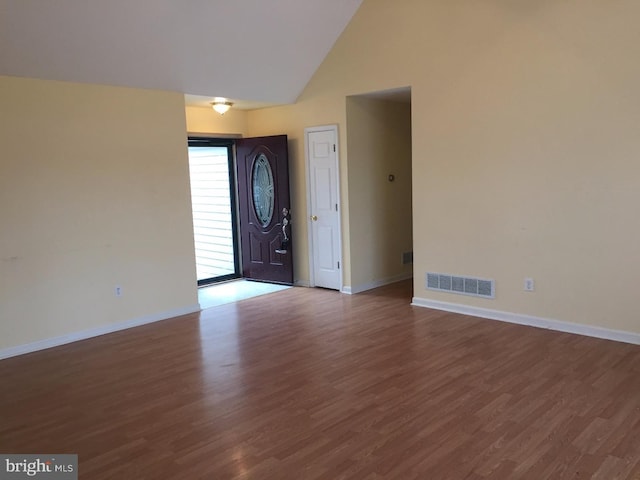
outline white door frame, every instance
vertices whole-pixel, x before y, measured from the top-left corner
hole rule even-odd
[[[305,128],[305,154],[307,202],[307,213],[306,217],[307,221],[308,250],[309,256],[309,287],[315,287],[315,268],[313,256],[314,249],[313,242],[311,213],[311,192],[309,142],[309,134],[315,132],[330,130],[334,132],[336,145],[335,159],[337,196],[336,197],[338,204],[338,239],[339,251],[338,255],[340,266],[340,292],[343,292],[344,282],[344,268],[342,246],[342,207],[340,191],[341,190],[339,148],[338,124],[309,127]]]

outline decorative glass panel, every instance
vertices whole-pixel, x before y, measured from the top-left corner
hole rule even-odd
[[[272,219],[274,211],[274,181],[271,167],[268,160],[264,154],[260,154],[254,164],[252,175],[253,202],[256,215],[262,226],[265,227],[269,225]]]

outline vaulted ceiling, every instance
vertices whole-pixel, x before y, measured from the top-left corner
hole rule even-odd
[[[363,1],[360,0],[0,0],[0,74],[58,80],[167,90],[208,97],[218,96],[264,103],[293,103]]]

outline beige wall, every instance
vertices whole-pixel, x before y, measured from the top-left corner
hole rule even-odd
[[[8,77],[0,77],[0,296],[0,349],[106,326],[112,324],[197,306],[194,256],[183,97],[179,94]],[[123,296],[117,299],[113,293],[116,285],[122,286]]]
[[[415,296],[640,333],[634,289],[640,260],[640,224],[636,221],[640,190],[637,185],[640,174],[638,127],[640,123],[640,64],[637,53],[640,3],[634,0],[612,3],[599,0],[571,0],[563,2],[517,2],[502,0],[452,2],[412,0],[366,0],[306,88],[296,105],[249,113],[249,129],[253,132],[286,132],[296,143],[295,187],[297,204],[304,207],[303,127],[334,122],[340,125],[343,213],[354,192],[349,192],[345,96],[408,85],[412,86],[413,148],[413,201]],[[496,300],[489,300],[425,291],[424,274],[429,270],[496,279]],[[536,292],[527,294],[522,287],[524,276],[536,279]],[[343,245],[349,255],[349,221],[345,218]],[[304,225],[298,224],[296,234],[306,239]]]
[[[187,130],[189,134],[219,135],[224,136],[234,136],[238,137],[247,136],[248,122],[248,116],[246,111],[232,108],[222,116],[211,108],[196,106],[188,106],[185,108],[186,114]]]
[[[402,265],[402,253],[412,251],[411,166],[411,104],[372,99],[360,96],[347,97],[346,110],[347,134],[349,139],[347,156],[349,172],[348,188],[350,201],[349,206],[351,254],[351,285],[353,292],[369,286],[406,276],[411,273],[411,265]],[[387,179],[391,173],[396,178],[392,183]]]

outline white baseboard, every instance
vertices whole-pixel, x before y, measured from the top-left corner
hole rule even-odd
[[[482,308],[427,299],[417,297],[413,297],[412,305],[478,317],[540,328],[621,342],[640,345],[640,334],[632,332],[609,329],[602,327],[580,324],[552,319]]]
[[[192,313],[199,312],[201,309],[199,304],[195,304],[159,313],[148,315],[122,322],[102,326],[47,339],[42,340],[27,344],[0,349],[0,360],[16,356],[34,352],[62,345],[127,329]]]
[[[344,286],[341,291],[346,294],[355,294],[390,284],[409,279],[413,278],[413,272],[407,272],[409,273],[404,273],[390,277],[388,277],[381,279],[375,280],[371,282],[355,286]]]

